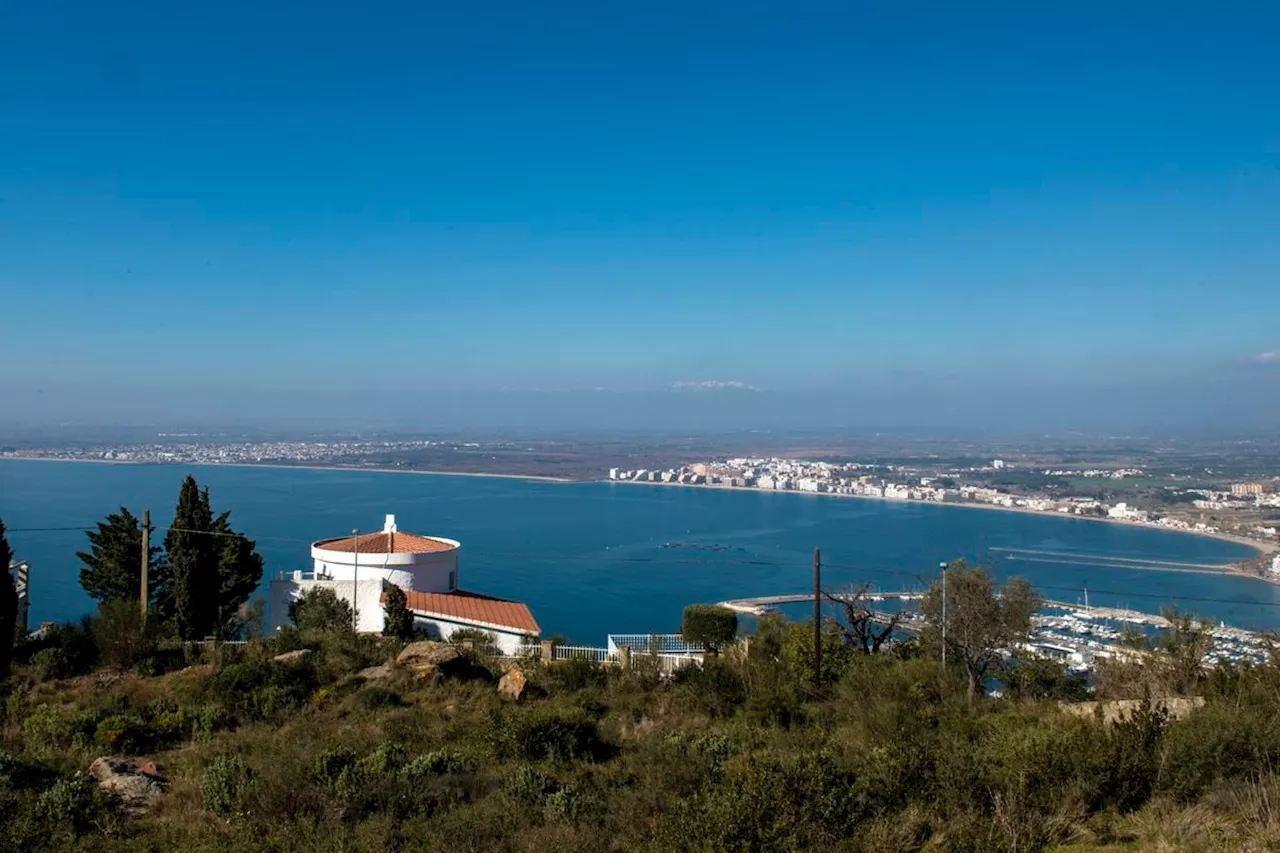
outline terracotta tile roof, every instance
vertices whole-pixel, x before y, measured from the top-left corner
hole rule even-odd
[[[455,620],[508,629],[515,632],[540,635],[540,629],[527,605],[523,603],[501,599],[476,593],[460,591],[448,593],[437,593],[405,591],[407,605],[410,610],[423,615],[435,615]]]
[[[392,533],[380,532],[360,535],[358,541],[360,553],[430,553],[452,550],[457,546],[445,541],[409,533],[396,532]],[[325,550],[341,552],[353,552],[356,548],[357,536],[317,542],[316,547]]]

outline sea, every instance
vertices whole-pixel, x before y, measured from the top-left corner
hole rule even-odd
[[[660,633],[677,631],[685,604],[812,591],[814,548],[821,548],[823,586],[840,591],[867,582],[882,591],[921,590],[937,575],[940,563],[961,557],[987,565],[997,577],[1026,576],[1050,599],[1156,612],[1168,604],[1229,625],[1252,629],[1280,630],[1280,587],[1244,577],[1189,573],[1185,568],[1248,558],[1255,551],[1238,543],[1137,526],[945,505],[801,494],[601,482],[567,483],[468,476],[247,466],[143,465],[0,459],[0,512],[16,555],[31,562],[32,622],[71,620],[93,610],[79,584],[77,551],[88,550],[85,529],[123,505],[138,515],[149,508],[159,537],[171,519],[181,480],[188,472],[209,489],[215,511],[232,510],[232,525],[256,540],[267,566],[265,577],[310,567],[309,546],[315,540],[382,529],[385,514],[395,514],[399,530],[461,540],[460,585],[466,589],[525,601],[547,636],[559,634],[578,645],[602,645],[609,633]]]

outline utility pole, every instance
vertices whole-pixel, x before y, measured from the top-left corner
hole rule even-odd
[[[820,549],[815,546],[814,553],[814,685],[816,691],[821,688],[821,674],[822,652],[821,645],[822,637],[821,614],[821,572]]]
[[[940,565],[942,576],[941,628],[941,635],[942,641],[941,658],[943,667],[945,672],[947,657],[947,645],[946,641],[947,625],[947,604],[946,581],[948,564],[943,561]]]
[[[358,568],[359,546],[359,534],[358,529],[353,529],[353,541],[354,551],[353,574],[352,623],[353,631],[358,631]]]
[[[142,519],[141,542],[140,589],[140,610],[142,623],[145,627],[148,614],[149,586],[149,535],[150,521],[149,510],[144,510]]]

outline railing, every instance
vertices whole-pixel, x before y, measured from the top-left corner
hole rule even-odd
[[[683,655],[702,654],[702,646],[688,643],[681,634],[609,634],[608,639],[608,648],[611,654],[616,654],[618,648],[624,645],[630,647],[634,653],[642,653],[655,652],[661,654],[678,654]]]
[[[552,659],[557,661],[564,660],[585,660],[597,663],[603,663],[609,661],[616,660],[616,655],[612,654],[609,649],[597,647],[573,646],[563,646],[557,645],[553,647]]]

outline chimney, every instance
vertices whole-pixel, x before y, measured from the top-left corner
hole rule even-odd
[[[394,553],[394,535],[397,530],[394,514],[387,514],[385,518],[384,531],[387,535],[387,554]]]

